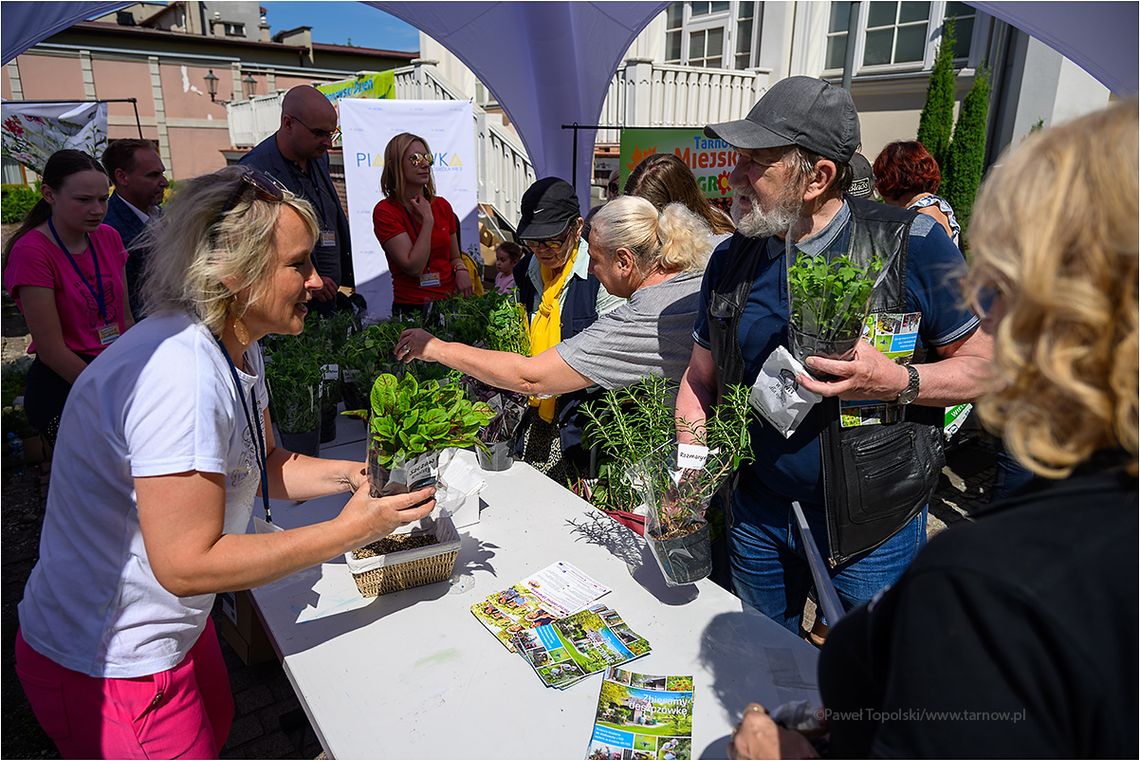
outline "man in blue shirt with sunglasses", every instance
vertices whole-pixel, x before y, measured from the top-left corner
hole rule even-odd
[[[314,264],[324,286],[314,294],[313,305],[319,313],[328,314],[335,310],[337,290],[342,285],[352,284],[351,248],[347,218],[331,179],[327,153],[339,136],[337,112],[326,96],[312,86],[302,85],[289,89],[283,100],[280,128],[243,157],[239,163],[257,168],[272,176],[288,189],[312,204],[320,225],[318,239],[313,251]]]

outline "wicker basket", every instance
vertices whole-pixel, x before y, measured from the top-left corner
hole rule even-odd
[[[442,516],[434,519],[435,533],[438,543],[424,547],[400,551],[363,559],[355,559],[351,551],[345,554],[347,564],[359,591],[363,597],[372,597],[419,586],[448,580],[453,573],[461,543],[459,535],[450,516]]]

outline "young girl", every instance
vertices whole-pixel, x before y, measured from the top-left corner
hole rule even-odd
[[[28,376],[25,406],[31,423],[54,447],[60,416],[72,385],[90,362],[133,324],[125,283],[126,250],[116,229],[102,223],[107,210],[109,182],[105,170],[97,160],[81,151],[66,149],[52,154],[44,168],[41,197],[8,243],[4,285],[24,315],[33,340],[28,352],[36,355]]]
[[[523,252],[521,247],[514,242],[506,241],[495,248],[497,273],[495,280],[496,291],[500,294],[508,294],[516,287],[513,275],[513,269],[520,260]]]

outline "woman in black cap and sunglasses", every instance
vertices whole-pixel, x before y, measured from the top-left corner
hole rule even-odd
[[[448,202],[436,194],[431,168],[434,162],[434,156],[423,138],[410,133],[401,133],[390,140],[385,149],[381,188],[385,196],[375,207],[373,213],[374,232],[385,253],[393,283],[393,313],[398,314],[419,311],[426,304],[443,299],[457,292],[469,297],[474,292],[471,277],[459,251],[457,218]]]
[[[15,667],[38,720],[66,758],[218,757],[233,718],[233,703],[226,670],[209,616],[216,592],[256,587],[369,543],[426,514],[434,507],[433,489],[372,500],[362,462],[310,458],[277,448],[271,429],[259,339],[269,334],[300,334],[312,294],[323,285],[310,256],[319,231],[312,207],[254,168],[235,167],[188,181],[153,231],[144,288],[149,318],[123,335],[79,376],[64,411],[39,551],[20,606]],[[300,529],[245,535],[258,490],[268,520],[269,497],[302,500],[340,492],[353,492],[337,518]]]

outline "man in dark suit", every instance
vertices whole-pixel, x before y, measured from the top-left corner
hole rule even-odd
[[[352,284],[351,248],[347,218],[331,179],[327,153],[339,133],[337,112],[327,98],[312,86],[301,85],[288,90],[282,102],[280,129],[250,151],[239,163],[255,167],[271,175],[296,195],[310,201],[317,215],[320,229],[317,243],[313,250],[314,265],[323,282],[323,287],[314,294],[312,305],[321,315],[335,311],[337,291],[340,286]]]
[[[159,207],[169,183],[165,176],[165,167],[152,142],[140,139],[121,139],[110,142],[102,157],[102,162],[114,186],[114,192],[109,201],[104,223],[116,229],[130,254],[126,266],[127,287],[132,314],[138,319],[142,318],[141,276],[148,251],[144,247],[133,245],[149,221],[160,213]]]

